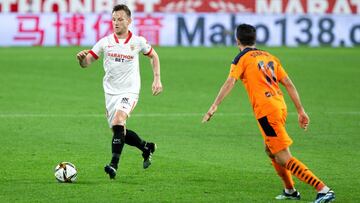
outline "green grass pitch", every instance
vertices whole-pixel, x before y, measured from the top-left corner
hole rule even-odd
[[[111,133],[104,116],[104,102],[102,86],[103,67],[101,59],[87,69],[80,69],[74,55],[82,48],[77,47],[29,48],[0,48],[0,202],[277,202],[273,199],[282,189],[282,185],[264,152],[262,140],[245,91],[240,82],[220,107],[211,122],[201,125],[202,114],[206,112],[227,76],[231,61],[239,51],[233,47],[197,48],[177,48],[155,47],[161,59],[161,69],[164,92],[156,97],[151,95],[152,72],[148,59],[141,56],[142,88],[139,103],[126,125],[146,139],[157,143],[158,149],[153,158],[153,165],[147,170],[142,169],[142,157],[138,150],[128,146],[124,148],[117,180],[111,182],[102,170],[110,158]],[[360,202],[359,192],[360,182],[359,168],[360,146],[359,138],[360,126],[360,48],[273,48],[261,47],[279,57],[298,90],[305,108],[309,114],[311,122],[307,133],[298,128],[296,112],[290,100],[286,97],[289,112],[287,128],[294,141],[292,148],[293,155],[304,162],[314,173],[335,190],[338,202]],[[73,184],[60,184],[55,180],[53,169],[61,161],[70,161],[78,167],[78,181]],[[302,202],[310,202],[315,199],[315,189],[295,179],[297,188],[302,194]]]

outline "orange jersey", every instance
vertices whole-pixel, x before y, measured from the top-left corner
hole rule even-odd
[[[286,109],[286,105],[280,88],[279,87],[279,81],[288,76],[287,75],[279,61],[276,57],[265,51],[259,50],[255,48],[246,48],[236,56],[231,65],[231,68],[229,76],[235,78],[236,80],[241,79],[246,89],[255,114],[256,118],[260,118],[280,109]]]

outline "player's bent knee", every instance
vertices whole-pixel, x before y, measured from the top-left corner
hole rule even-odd
[[[113,127],[115,125],[122,125],[124,126],[126,122],[127,118],[128,117],[126,113],[121,111],[117,111],[112,122]]]
[[[123,121],[113,121],[112,124],[112,126],[118,125],[125,126],[125,122]]]
[[[265,153],[272,159],[276,158],[275,157],[271,152],[267,146],[265,148]]]
[[[124,126],[126,122],[126,119],[120,118],[114,118],[113,122],[112,123],[113,127],[115,125],[119,125]]]
[[[275,159],[275,161],[282,166],[286,166],[284,165],[286,164],[288,160],[292,158],[292,156],[288,148],[286,148],[280,151],[275,154],[274,153]]]
[[[274,159],[275,159],[274,153],[273,155],[269,150],[265,150],[265,151],[269,158]]]

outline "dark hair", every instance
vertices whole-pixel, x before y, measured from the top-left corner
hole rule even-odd
[[[131,12],[129,8],[124,4],[118,4],[120,5],[115,5],[113,8],[112,13],[116,12],[117,11],[123,10],[130,19],[131,17]]]
[[[247,24],[241,24],[237,26],[236,31],[236,37],[240,42],[242,45],[247,46],[251,46],[255,44],[256,40],[256,30],[254,26]]]

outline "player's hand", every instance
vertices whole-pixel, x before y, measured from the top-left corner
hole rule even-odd
[[[308,116],[305,111],[302,111],[298,113],[298,119],[300,127],[304,129],[305,130],[307,130],[307,128],[309,124],[310,120]]]
[[[202,123],[208,122],[214,114],[216,112],[217,108],[217,107],[216,105],[212,105],[208,111],[204,116],[202,120]]]
[[[76,55],[79,62],[82,62],[85,58],[86,56],[89,52],[89,50],[83,50],[81,51]]]
[[[153,81],[152,88],[152,94],[155,96],[161,93],[163,90],[162,84],[160,80],[157,79]]]

